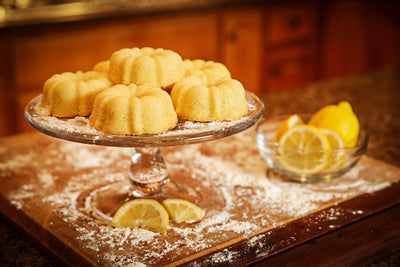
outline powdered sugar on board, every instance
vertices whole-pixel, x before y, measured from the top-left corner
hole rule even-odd
[[[91,192],[95,188],[108,183],[126,180],[126,172],[129,166],[129,159],[134,149],[92,146],[46,138],[32,147],[28,146],[13,150],[1,149],[0,154],[0,181],[3,188],[2,195],[6,198],[18,209],[40,222],[45,222],[43,227],[54,235],[68,241],[96,265],[118,265],[141,266],[180,263],[213,252],[217,247],[222,250],[211,256],[204,262],[194,262],[193,265],[205,265],[213,263],[231,263],[242,255],[229,249],[229,245],[235,240],[247,240],[247,249],[256,251],[258,256],[264,256],[273,251],[279,244],[260,242],[261,238],[268,238],[267,230],[282,226],[286,221],[315,211],[327,205],[332,207],[321,214],[320,220],[326,220],[335,228],[335,219],[344,212],[336,208],[335,204],[343,199],[360,194],[377,191],[387,186],[399,177],[399,171],[385,166],[372,169],[369,163],[371,159],[365,157],[347,174],[328,183],[302,184],[290,182],[270,175],[266,164],[258,153],[254,140],[254,131],[250,130],[225,139],[197,144],[163,149],[171,180],[175,178],[191,185],[192,195],[201,195],[198,205],[205,211],[203,220],[199,222],[178,224],[171,222],[165,235],[141,229],[117,229],[112,227],[109,222],[96,215],[91,204]],[[359,209],[350,213],[356,215],[364,212]],[[321,227],[315,222],[310,222],[310,227]],[[37,212],[39,206],[43,214]]]

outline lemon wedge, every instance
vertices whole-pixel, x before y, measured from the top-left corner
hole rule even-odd
[[[331,130],[335,132],[340,136],[343,141],[345,147],[350,147],[355,145],[358,137],[359,129],[359,122],[357,117],[354,113],[349,102],[345,101],[341,101],[338,105],[329,105],[324,107],[315,113],[308,123],[310,125],[323,129],[327,129]]]
[[[163,201],[164,208],[165,207],[166,208],[172,220],[178,223],[184,222],[195,221],[201,220],[203,215],[202,214],[202,209],[196,205],[186,200],[180,199],[167,199]]]
[[[120,207],[112,218],[112,222],[113,226],[118,227],[125,227],[142,228],[153,231],[158,232],[163,234],[166,233],[169,222],[169,217],[168,213],[165,209],[160,203],[155,200],[151,199],[135,199],[125,203]]]
[[[313,126],[307,125],[299,125],[301,126],[296,126],[284,133],[279,142],[280,145],[279,150],[281,164],[289,171],[299,174],[312,174],[324,169],[329,158],[329,152],[330,146],[328,140],[321,130]]]
[[[274,142],[279,142],[279,141],[283,134],[293,127],[304,124],[304,123],[300,116],[296,114],[292,115],[283,122],[279,127],[275,135]]]

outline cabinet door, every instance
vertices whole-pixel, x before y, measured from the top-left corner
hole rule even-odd
[[[285,90],[295,89],[308,83],[315,80],[315,50],[313,44],[308,44],[304,45],[297,45],[272,51],[266,51],[264,57],[265,66],[263,74],[263,82],[265,86],[264,92],[269,93]]]
[[[266,34],[265,35],[266,44],[271,47],[282,46],[296,42],[301,42],[305,40],[315,39],[317,5],[300,4],[298,5],[285,5],[268,8],[265,13]]]
[[[316,58],[317,26],[316,15],[318,12],[318,6],[307,4],[297,4],[295,5],[287,5],[277,6],[266,10],[265,15],[263,63],[265,67],[263,71],[263,77],[264,91],[268,93],[283,90],[287,90],[302,86],[309,82],[314,81],[316,77]]]
[[[224,11],[222,21],[223,40],[221,48],[223,60],[231,71],[233,77],[239,79],[244,84],[246,89],[260,95],[266,93],[293,88],[302,85],[315,79],[316,38],[316,15],[317,7],[309,4],[297,4],[295,5],[267,5],[250,8],[233,9]]]
[[[262,92],[262,88],[260,82],[262,54],[262,8],[242,8],[240,9],[229,9],[224,11],[221,16],[222,27],[221,54],[222,61],[226,64],[232,75],[232,78],[239,80],[244,85],[245,89],[254,93],[258,94]]]

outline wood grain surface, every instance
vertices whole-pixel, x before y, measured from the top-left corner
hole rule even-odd
[[[231,264],[237,266],[254,263],[264,258],[273,262],[285,251],[292,255],[314,249],[312,241],[300,250],[295,250],[299,245],[338,230],[357,221],[367,219],[372,214],[396,207],[400,201],[398,197],[400,174],[399,168],[366,156],[347,174],[328,183],[302,184],[294,183],[271,175],[266,164],[259,155],[254,141],[254,129],[225,139],[200,144],[167,148],[163,150],[172,184],[180,185],[206,213],[202,222],[178,224],[171,222],[165,235],[153,233],[143,229],[115,229],[108,222],[96,215],[91,204],[91,192],[100,186],[124,180],[132,150],[128,148],[114,148],[86,145],[57,140],[38,133],[19,135],[0,139],[0,211],[41,245],[67,265],[82,266],[106,266],[132,264],[145,264],[150,266],[171,265],[206,266]],[[350,230],[344,238],[353,238]],[[389,245],[396,241],[387,240]]]

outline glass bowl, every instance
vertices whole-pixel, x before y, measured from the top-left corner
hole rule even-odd
[[[273,141],[276,132],[279,127],[290,115],[281,115],[283,116],[274,117],[261,121],[256,128],[256,141],[260,154],[265,160],[271,169],[276,173],[283,177],[300,182],[311,182],[326,181],[342,175],[348,171],[358,162],[360,158],[367,150],[368,136],[364,128],[360,126],[359,136],[355,146],[338,149],[323,150],[309,149],[302,149],[290,147],[284,147]],[[319,163],[324,167],[314,172],[300,171],[293,166],[284,155],[283,151],[296,154],[295,160],[296,164],[308,164],[304,161],[310,153],[324,153],[327,155]],[[298,114],[306,124],[312,115],[306,114]]]

